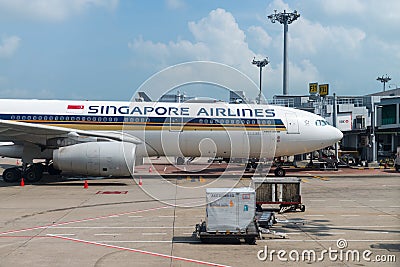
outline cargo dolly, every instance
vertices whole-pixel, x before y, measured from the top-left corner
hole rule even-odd
[[[256,203],[257,211],[262,211],[262,204],[268,204],[279,205],[279,213],[283,213],[287,211],[294,211],[299,210],[304,213],[305,209],[305,205],[302,204],[301,199],[301,192],[300,187],[301,183],[301,179],[296,177],[286,177],[284,178],[253,178],[252,182],[256,192]]]
[[[196,229],[195,231],[196,237],[200,239],[204,243],[220,242],[225,242],[229,243],[234,242],[239,242],[243,240],[247,243],[251,245],[256,244],[256,239],[260,234],[259,230],[255,221],[251,222],[248,226],[244,231],[233,231],[227,230],[224,232],[216,230],[216,231],[207,231],[207,224],[205,220],[201,223],[196,225]]]

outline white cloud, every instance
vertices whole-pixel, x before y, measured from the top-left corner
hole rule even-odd
[[[279,13],[281,10],[292,11],[287,3],[285,3],[281,0],[275,0],[269,4],[267,10],[268,14],[271,10],[277,10]]]
[[[328,1],[324,0],[326,1],[319,1],[323,8],[326,13],[331,13],[336,15],[340,15],[347,14],[345,15],[354,14],[359,14],[365,12],[366,8],[365,3],[367,1],[353,0],[342,0]]]
[[[272,41],[272,37],[261,27],[257,26],[250,26],[247,31],[247,34],[246,38],[248,41],[248,43],[252,43],[253,44],[257,47],[262,50],[269,47]]]
[[[217,9],[210,12],[208,16],[197,22],[189,22],[188,27],[195,40],[194,42],[186,40],[179,40],[175,42],[171,41],[168,43],[156,43],[138,38],[128,44],[131,49],[135,51],[140,51],[140,55],[146,54],[147,57],[151,57],[168,65],[189,60],[213,60],[234,66],[241,65],[246,62],[247,66],[255,54],[249,49],[245,39],[245,33],[239,27],[232,14],[222,9]]]
[[[166,0],[166,4],[168,8],[173,9],[180,9],[185,7],[186,5],[184,1],[182,0]]]
[[[194,41],[184,40],[171,41],[167,43],[158,43],[146,40],[140,37],[136,39],[128,44],[129,48],[134,52],[135,62],[140,62],[139,68],[148,67],[161,69],[179,63],[194,60],[210,60],[226,64],[238,69],[248,75],[254,81],[258,84],[259,72],[256,67],[251,64],[253,57],[261,58],[270,55],[265,53],[276,53],[275,49],[271,48],[269,49],[272,39],[269,35],[263,28],[256,26],[249,26],[247,33],[241,29],[232,14],[222,9],[217,9],[212,11],[205,17],[196,22],[189,22],[188,27],[193,36]],[[310,60],[303,60],[296,64],[290,61],[290,84],[297,85],[293,88],[299,88],[300,83],[307,87],[309,80],[316,80],[319,76],[317,68],[312,64]],[[282,65],[274,61],[264,69],[263,84],[268,87],[268,98],[272,98],[271,88],[274,88],[274,93],[280,93],[282,81]],[[247,41],[250,39],[255,44],[255,50],[250,49]],[[263,51],[262,55],[255,52],[254,50]],[[143,66],[142,61],[145,61],[148,66]]]
[[[309,53],[313,54],[319,52],[328,50],[333,51],[344,51],[348,52],[360,47],[361,43],[366,37],[366,33],[358,28],[349,28],[342,26],[324,26],[318,23],[313,23],[304,18],[303,18],[291,26],[291,37],[293,40],[290,45],[293,46],[293,49],[297,49],[306,54]]]
[[[74,14],[81,12],[87,8],[92,7],[99,7],[111,9],[115,8],[118,4],[118,0],[31,0],[27,1],[23,0],[0,0],[0,14],[13,14],[25,18],[52,20],[62,20]]]
[[[17,36],[12,36],[8,37],[5,37],[1,39],[0,48],[0,58],[2,58],[11,57],[15,52],[18,49],[20,42],[21,39]]]

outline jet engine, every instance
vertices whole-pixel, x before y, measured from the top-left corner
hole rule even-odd
[[[135,157],[136,145],[131,143],[123,142],[88,142],[59,148],[53,151],[53,160],[54,168],[61,170],[65,172],[95,176],[129,176],[133,173],[135,161]]]

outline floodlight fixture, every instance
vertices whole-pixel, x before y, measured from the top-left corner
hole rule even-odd
[[[385,92],[385,87],[386,83],[390,81],[391,79],[386,73],[386,77],[385,78],[382,74],[382,77],[378,77],[376,80],[381,82],[382,84],[383,82],[383,92]]]
[[[258,67],[259,67],[260,71],[259,91],[259,93],[257,103],[259,104],[261,103],[262,85],[262,68],[266,66],[269,62],[268,58],[264,58],[263,60],[255,60],[255,58],[254,56],[252,63]]]
[[[284,12],[277,13],[277,10],[274,10],[274,13],[266,17],[271,20],[272,23],[275,23],[277,20],[279,23],[284,25],[284,39],[283,60],[283,95],[287,95],[287,75],[288,71],[287,70],[288,66],[287,47],[287,41],[288,25],[295,21],[296,20],[300,17],[300,14],[295,10],[292,12],[286,12],[286,10],[284,10]]]

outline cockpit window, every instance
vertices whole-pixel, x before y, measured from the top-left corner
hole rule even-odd
[[[315,122],[316,126],[325,126],[330,124],[326,121],[324,120],[316,120]]]

